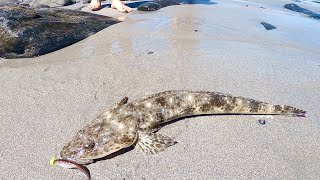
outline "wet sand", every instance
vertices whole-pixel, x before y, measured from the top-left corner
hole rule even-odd
[[[267,119],[264,125],[259,124],[259,118],[251,116],[204,116],[185,119],[164,127],[158,132],[173,138],[179,143],[154,156],[147,156],[135,149],[109,159],[88,165],[94,179],[246,179],[318,179],[320,175],[320,92],[320,39],[319,35],[320,21],[309,18],[282,8],[284,4],[292,1],[276,1],[253,3],[242,1],[217,1],[216,5],[184,5],[165,8],[155,12],[147,13],[136,12],[126,15],[114,12],[110,9],[103,9],[97,13],[118,17],[128,16],[124,22],[112,26],[84,40],[66,48],[40,57],[29,59],[4,60],[0,61],[0,101],[1,105],[0,116],[1,121],[0,132],[0,163],[1,179],[86,179],[79,171],[51,167],[48,163],[51,156],[59,157],[60,150],[80,128],[103,111],[112,107],[125,96],[129,96],[129,101],[150,94],[173,89],[203,90],[223,92],[277,104],[291,105],[308,111],[308,118],[278,117]],[[272,24],[278,29],[268,31],[261,25],[262,21]],[[260,8],[262,3],[266,9]]]

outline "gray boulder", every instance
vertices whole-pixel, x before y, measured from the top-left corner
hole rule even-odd
[[[89,3],[92,1],[90,0],[4,0],[7,1],[19,1],[20,4],[27,5],[31,7],[46,7],[44,6],[51,7],[58,7],[70,5],[76,3],[82,2],[84,4]],[[106,0],[101,0],[104,1]]]
[[[0,0],[0,5],[7,4],[16,4],[20,1],[16,0]]]
[[[264,27],[266,30],[271,30],[276,29],[276,26],[273,25],[269,23],[265,22],[261,22],[261,23]]]
[[[140,5],[137,9],[141,11],[154,11],[168,6],[179,5],[179,3],[177,1],[173,0],[153,0],[155,1],[146,2]]]
[[[314,12],[307,9],[301,7],[293,3],[289,3],[291,4],[285,4],[284,7],[285,8],[290,10],[293,11],[300,13],[305,14],[312,18],[316,19],[320,19],[320,14]]]
[[[148,2],[141,4],[137,9],[141,11],[153,11],[157,10],[161,8],[161,5],[159,3],[155,2]]]
[[[80,2],[80,0],[19,0],[20,4],[27,5],[31,7],[46,7],[44,6],[51,7],[58,7],[65,6]]]
[[[121,22],[116,19],[112,18],[79,11],[53,8],[43,9],[36,9],[30,8],[20,5],[4,5],[0,7],[0,57],[7,58],[16,58],[33,57],[49,53],[68,46],[85,38],[109,26]]]

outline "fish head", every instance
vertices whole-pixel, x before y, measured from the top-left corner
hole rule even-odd
[[[137,129],[137,122],[131,118],[120,117],[116,118],[108,119],[100,117],[87,125],[76,134],[71,141],[64,146],[60,154],[62,158],[75,162],[79,164],[85,164],[92,163],[94,159],[98,159],[104,157],[121,149],[128,147],[132,145],[136,142],[138,136]]]

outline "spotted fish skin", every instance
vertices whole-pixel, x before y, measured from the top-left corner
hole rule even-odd
[[[232,96],[232,95],[215,92],[195,91],[167,91],[151,95],[127,104],[127,98],[125,98],[112,109],[101,114],[95,119],[87,124],[84,128],[79,131],[76,135],[61,151],[61,157],[81,164],[90,163],[95,159],[103,157],[124,148],[137,144],[140,149],[148,154],[153,154],[163,150],[170,146],[176,143],[168,137],[154,132],[163,126],[163,124],[173,120],[194,115],[217,114],[239,114],[272,115],[305,116],[307,112],[294,107],[283,105],[274,105],[248,98]]]
[[[167,91],[165,92],[149,96],[141,100],[142,101],[133,102],[134,108],[132,109],[142,112],[141,116],[138,116],[139,128],[147,131],[149,130],[156,129],[162,124],[175,119],[187,116],[209,114],[262,114],[279,115],[277,114],[296,116],[303,116],[307,112],[290,106],[280,105],[273,105],[252,99],[241,97],[237,97],[227,94],[215,92],[205,92],[201,91],[197,92],[183,91]]]

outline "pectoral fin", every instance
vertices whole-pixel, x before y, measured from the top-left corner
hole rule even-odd
[[[167,148],[177,143],[169,137],[154,133],[150,132],[140,132],[139,130],[139,138],[137,143],[136,146],[146,154],[149,155],[155,154],[166,149]]]

